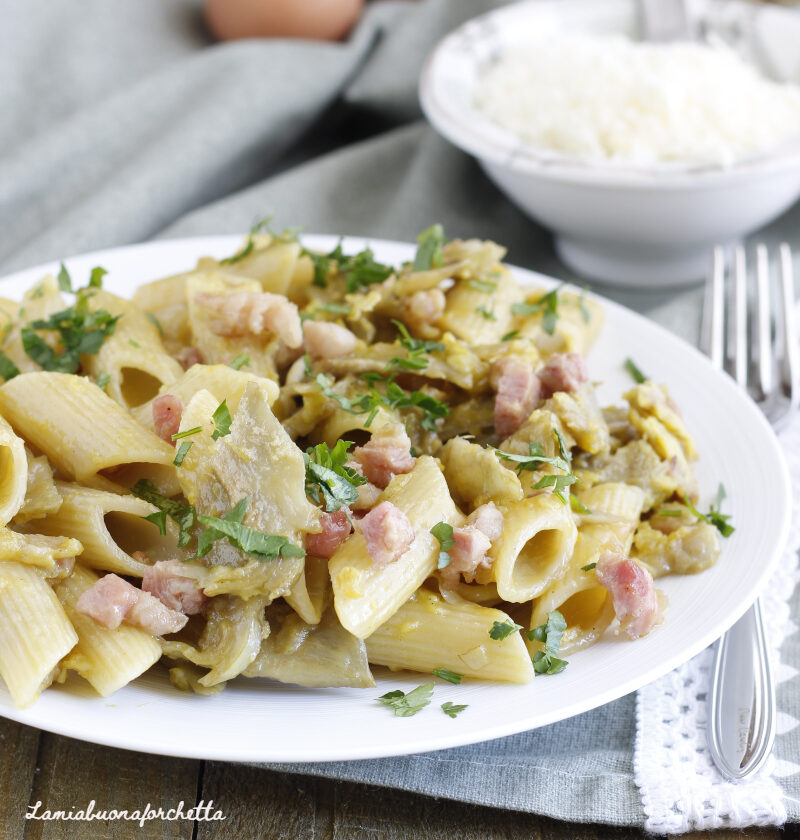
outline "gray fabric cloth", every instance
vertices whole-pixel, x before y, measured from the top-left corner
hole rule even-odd
[[[450,236],[486,236],[508,245],[510,261],[567,279],[576,279],[556,259],[549,235],[515,209],[487,180],[475,162],[440,139],[423,121],[416,97],[417,77],[427,52],[442,35],[463,20],[500,2],[477,0],[373,3],[348,41],[340,44],[256,41],[214,46],[203,28],[196,0],[89,0],[0,0],[0,268],[4,272],[81,252],[148,239],[245,231],[254,219],[274,212],[276,227],[304,225],[306,230],[409,240],[433,221],[441,221]],[[636,825],[644,820],[631,768],[634,728],[632,695],[592,712],[546,728],[470,747],[397,759],[285,767],[292,770],[414,790],[431,795],[539,813],[565,819]],[[694,341],[698,332],[699,291],[671,294],[610,291],[606,293]],[[800,246],[800,206],[796,206],[760,236],[769,243],[785,237]],[[780,686],[781,707],[800,718],[800,693],[795,679]],[[780,738],[777,755],[787,759],[800,754],[800,728]],[[800,778],[784,778],[791,818],[799,819]],[[788,662],[800,664],[800,643],[795,635],[786,644]]]

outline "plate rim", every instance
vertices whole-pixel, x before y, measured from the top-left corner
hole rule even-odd
[[[0,716],[53,733],[107,746],[164,756],[246,763],[317,763],[397,757],[460,747],[518,734],[565,720],[607,704],[652,682],[689,660],[715,641],[744,614],[769,581],[787,542],[791,520],[791,503],[785,502],[775,547],[755,586],[715,626],[675,653],[662,659],[659,663],[608,688],[568,704],[568,715],[561,708],[540,716],[530,725],[521,725],[519,720],[479,726],[480,736],[476,738],[468,727],[453,731],[432,745],[430,736],[408,737],[394,746],[357,746],[344,755],[340,749],[334,754],[321,753],[319,744],[310,749],[298,740],[290,751],[272,748],[269,756],[249,756],[184,744],[175,747],[144,744],[133,734],[117,731],[112,735],[96,734],[79,725],[67,714],[56,722],[35,720],[37,704],[22,710],[0,701]],[[742,407],[762,429],[780,466],[780,475],[772,478],[780,483],[779,496],[791,500],[791,485],[788,467],[774,431],[754,402],[742,398],[742,391],[728,374],[715,370],[708,359],[696,347],[647,317],[592,291],[585,290],[586,296],[601,303],[605,310],[631,317],[667,341],[677,342],[739,399]],[[181,248],[195,249],[196,256],[218,249],[234,250],[242,243],[242,234],[231,234],[158,239],[64,257],[63,263],[78,259],[99,264],[113,254],[115,259],[124,258],[126,252]],[[331,247],[341,238],[346,246],[413,249],[413,243],[370,237],[307,233],[299,238],[310,247],[324,249]],[[59,261],[51,261],[0,277],[0,292],[12,282],[30,282],[30,276],[41,276],[58,269]],[[556,278],[508,262],[516,275],[549,288],[561,284]],[[533,683],[524,686],[507,686],[509,690],[531,688]],[[114,698],[88,697],[105,703]],[[66,695],[83,703],[88,698]],[[199,703],[212,698],[193,698]],[[297,691],[296,686],[285,687]]]

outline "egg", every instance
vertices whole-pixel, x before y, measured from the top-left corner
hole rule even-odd
[[[230,40],[246,38],[289,38],[323,40],[338,40],[344,38],[356,23],[362,11],[364,0],[205,0],[204,8],[207,25],[218,40]]]

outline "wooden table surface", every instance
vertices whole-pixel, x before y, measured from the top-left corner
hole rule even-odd
[[[230,764],[159,757],[98,746],[50,734],[0,719],[0,840],[122,840],[147,838],[194,840],[273,840],[446,840],[517,840],[635,840],[646,837],[641,830],[576,824],[356,784],[324,780]],[[41,801],[40,812],[86,808],[95,799],[95,810],[108,809],[175,808],[183,801],[186,811],[201,800],[224,812],[225,821],[147,821],[143,826],[122,820],[83,822],[26,820],[29,807]],[[800,826],[790,826],[783,832],[773,829],[686,835],[690,838],[758,840],[800,840]]]

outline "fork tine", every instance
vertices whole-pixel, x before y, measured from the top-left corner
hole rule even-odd
[[[783,384],[788,393],[790,404],[790,410],[796,409],[800,400],[800,384],[798,380],[800,373],[800,351],[798,351],[798,337],[796,331],[795,303],[791,251],[787,243],[782,243],[779,248],[780,276],[780,287],[782,299],[782,327],[784,356],[782,368]]]
[[[765,245],[759,244],[756,249],[757,332],[758,388],[760,389],[762,398],[766,398],[772,392],[773,384],[773,357],[771,337],[770,304],[769,273],[768,253]]]
[[[734,367],[734,375],[737,382],[743,389],[747,384],[748,355],[747,350],[747,286],[747,272],[745,249],[741,246],[736,247],[734,261],[734,285],[732,331],[732,340],[729,345],[729,349]]]
[[[724,287],[725,253],[722,247],[717,246],[713,249],[711,276],[706,284],[701,337],[701,344],[703,351],[710,359],[715,368],[722,368],[723,364],[724,336]]]

